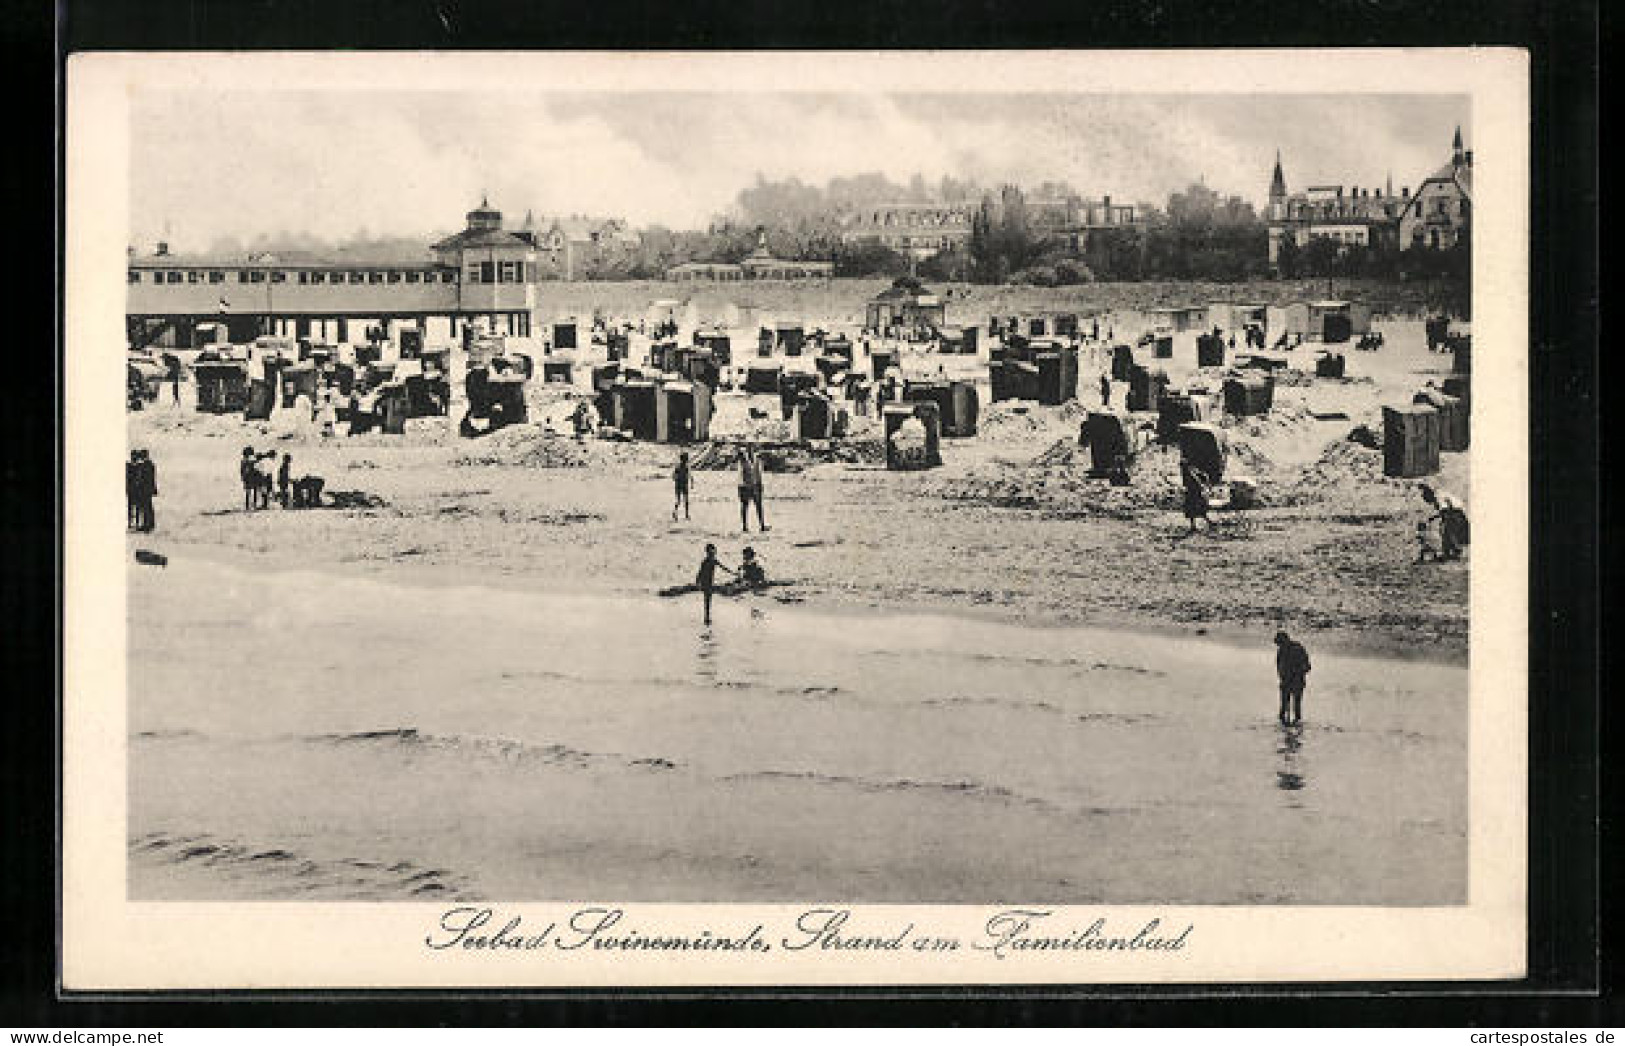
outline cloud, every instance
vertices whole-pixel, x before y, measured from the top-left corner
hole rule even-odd
[[[298,232],[337,240],[358,232],[419,237],[460,227],[462,215],[484,193],[506,213],[621,215],[634,223],[694,227],[723,210],[757,174],[820,184],[831,177],[878,171],[899,182],[918,172],[932,182],[945,175],[990,183],[1064,180],[1090,195],[1157,202],[1199,177],[1216,190],[1261,202],[1277,147],[1292,188],[1319,182],[1377,186],[1391,169],[1397,185],[1412,185],[1445,159],[1453,124],[1467,122],[1466,101],[1454,96],[1157,96],[1048,94],[544,93],[519,89],[509,92],[144,90],[134,101],[131,188],[133,238],[143,243],[167,234],[182,249],[202,248],[218,237]]]

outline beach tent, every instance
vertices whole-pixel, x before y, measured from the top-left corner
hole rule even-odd
[[[1090,474],[1097,477],[1108,475],[1120,468],[1126,469],[1141,449],[1140,431],[1136,423],[1129,417],[1108,411],[1090,412],[1085,421],[1084,432],[1090,451],[1091,461]]]
[[[1043,405],[1057,405],[1076,398],[1078,371],[1078,358],[1076,348],[1065,346],[1052,351],[1043,351],[1035,354],[1033,361],[1037,368],[1038,384],[1036,399]]]
[[[780,321],[774,325],[774,346],[784,351],[787,356],[800,356],[805,342],[805,331],[801,323],[787,322]]]
[[[574,317],[555,321],[552,327],[552,335],[551,344],[553,349],[573,349],[577,348],[578,324]]]
[[[1216,326],[1226,331],[1240,330],[1251,324],[1267,329],[1267,307],[1263,305],[1230,303],[1210,303],[1207,308],[1205,327],[1210,329]]]
[[[904,383],[901,398],[903,402],[929,402],[937,404],[942,436],[951,438],[972,437],[976,435],[979,412],[979,401],[974,385],[964,381],[910,381]]]
[[[942,464],[940,453],[940,415],[937,405],[931,402],[889,404],[881,409],[886,439],[886,462],[888,470],[909,470],[936,467]]]
[[[1112,348],[1111,375],[1113,381],[1128,381],[1131,370],[1135,364],[1132,348],[1125,344],[1119,344]]]
[[[779,390],[779,382],[782,368],[779,364],[771,365],[753,365],[747,368],[744,387],[747,393],[764,393],[777,394]]]
[[[1162,370],[1152,371],[1145,367],[1137,365],[1131,369],[1126,407],[1131,411],[1147,411],[1156,410],[1162,393],[1168,383],[1168,376]]]
[[[816,389],[818,382],[818,375],[814,373],[787,371],[780,374],[778,388],[781,404],[781,415],[784,420],[790,420],[797,400],[802,393]]]
[[[1346,358],[1343,354],[1337,353],[1324,352],[1317,356],[1315,363],[1315,377],[1336,378],[1344,378],[1346,371]]]
[[[1182,464],[1186,464],[1202,471],[1210,482],[1217,482],[1223,478],[1226,460],[1227,443],[1224,431],[1215,426],[1198,421],[1180,425],[1177,436]]]
[[[1384,433],[1383,440],[1384,475],[1393,478],[1411,478],[1435,474],[1439,469],[1440,435],[1440,414],[1434,407],[1424,404],[1409,404],[1383,408]]]
[[[613,386],[613,413],[614,427],[629,432],[637,439],[652,440],[657,438],[658,411],[656,385],[653,381],[641,379],[621,382]]]
[[[657,390],[656,401],[655,438],[661,443],[689,443],[708,439],[712,408],[711,389],[703,383],[685,382],[664,382]]]
[[[1439,390],[1430,388],[1416,392],[1412,403],[1429,405],[1437,411],[1439,416],[1439,449],[1444,452],[1458,452],[1467,450],[1469,443],[1469,410],[1465,401]]]
[[[1226,346],[1224,339],[1216,335],[1208,334],[1202,334],[1197,337],[1197,366],[1202,367],[1220,367],[1224,366]]]
[[[569,384],[573,383],[573,362],[568,360],[543,360],[543,383],[560,383]]]
[[[815,391],[803,392],[796,402],[792,425],[793,430],[799,440],[830,439],[844,435],[846,430],[846,411],[836,406],[828,396]]]
[[[1226,380],[1223,385],[1223,396],[1224,408],[1227,413],[1240,417],[1267,413],[1273,405],[1274,379],[1272,375],[1258,376],[1234,377]]]
[[[1155,308],[1145,311],[1153,329],[1166,329],[1176,332],[1181,332],[1202,328],[1207,319],[1208,311],[1206,307],[1186,306]]]
[[[1164,391],[1157,404],[1158,419],[1156,433],[1159,443],[1172,444],[1177,443],[1179,428],[1186,423],[1205,421],[1209,412],[1209,397],[1180,393],[1173,393]]]

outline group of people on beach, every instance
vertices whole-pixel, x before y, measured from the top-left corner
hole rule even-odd
[[[319,504],[324,481],[320,477],[312,476],[292,477],[292,454],[284,453],[279,464],[272,467],[278,456],[275,451],[258,452],[253,446],[245,446],[239,462],[239,475],[242,486],[245,512],[268,508],[273,497],[284,509],[314,507]]]
[[[697,572],[695,584],[703,597],[705,626],[711,625],[711,605],[717,588],[716,571],[720,569],[734,575],[746,590],[754,590],[766,586],[767,580],[765,570],[754,549],[748,546],[743,549],[741,563],[737,571],[723,564],[717,557],[717,549],[715,543],[706,543],[704,556]]]
[[[737,487],[741,514],[741,530],[747,534],[750,530],[749,524],[750,508],[754,506],[759,531],[766,533],[770,528],[765,522],[764,489],[761,458],[750,445],[742,445],[739,450]],[[692,469],[688,451],[682,451],[673,472],[674,502],[671,513],[673,521],[677,521],[680,508],[686,521],[690,518],[690,496],[692,481]]]

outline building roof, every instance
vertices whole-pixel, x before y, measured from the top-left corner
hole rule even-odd
[[[438,251],[463,249],[496,248],[530,248],[529,242],[514,233],[499,229],[466,229],[434,244],[432,248]]]
[[[192,269],[204,268],[218,270],[247,269],[358,269],[381,268],[431,270],[443,267],[426,253],[379,251],[353,252],[342,250],[326,252],[301,251],[259,251],[242,254],[175,253],[137,255],[127,259],[128,267],[141,270]]]

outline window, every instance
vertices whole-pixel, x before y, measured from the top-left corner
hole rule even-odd
[[[469,263],[467,274],[467,279],[469,283],[480,283],[480,267],[478,263]]]
[[[302,285],[309,285],[311,274],[302,270],[298,275],[298,283]]]
[[[203,277],[203,273],[196,270],[187,271],[187,282],[191,284],[196,284],[201,282]]]
[[[420,282],[420,273],[413,271],[408,271],[405,275],[405,281],[409,284],[415,284]]]
[[[245,270],[239,270],[237,273],[237,279],[239,283],[249,283],[249,273]]]
[[[208,282],[211,284],[219,284],[224,282],[226,278],[226,274],[222,271],[211,271],[208,275]]]
[[[442,282],[449,284],[456,282],[457,272],[453,270],[446,270],[441,274]]]
[[[489,261],[479,263],[479,278],[481,283],[495,283],[495,267],[494,263]]]
[[[402,275],[399,271],[392,270],[387,273],[387,282],[391,284],[401,283]]]
[[[279,270],[270,273],[270,282],[275,283],[282,283],[286,281],[287,273]]]
[[[368,284],[378,284],[384,282],[384,272],[375,270],[368,273]]]
[[[265,282],[265,272],[261,270],[251,270],[249,274],[251,283],[261,283]]]
[[[314,271],[309,274],[311,284],[324,284],[327,279],[327,274],[320,271]]]
[[[132,269],[127,271],[127,282],[130,284],[138,284],[140,281],[140,272]]]
[[[352,271],[348,273],[348,281],[351,285],[365,283],[365,273],[358,271]]]
[[[500,283],[509,283],[518,282],[517,263],[510,261],[502,261],[500,265],[498,277]]]
[[[183,276],[181,272],[177,271],[171,271],[166,273],[166,282],[169,284],[178,284],[182,282]]]

